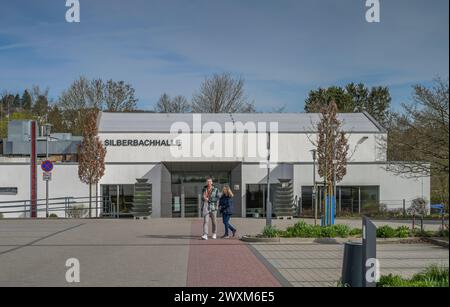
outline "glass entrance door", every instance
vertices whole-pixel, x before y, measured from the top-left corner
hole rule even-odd
[[[226,172],[209,175],[202,173],[188,172],[190,173],[176,173],[172,174],[172,217],[199,217],[201,213],[201,194],[207,178],[209,176],[213,178],[214,184],[220,191],[224,185],[229,185],[230,179],[230,174]]]

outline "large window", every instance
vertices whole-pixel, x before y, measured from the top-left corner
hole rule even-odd
[[[128,185],[101,185],[102,192],[103,204],[103,209],[102,213],[104,216],[123,217],[131,217],[131,210],[133,205],[134,193],[134,184]]]
[[[379,200],[379,186],[338,186],[336,189],[336,203],[337,207],[336,210],[337,214],[358,214],[373,206],[378,206]],[[313,211],[314,206],[313,191],[313,186],[302,186],[301,208],[302,216],[310,216]],[[318,186],[319,190],[318,195],[319,211],[320,213],[323,194],[323,188]]]
[[[261,217],[265,216],[265,204],[267,193],[267,184],[246,184],[246,217]],[[273,205],[273,197],[275,194],[276,188],[281,186],[281,184],[270,184],[270,199]]]

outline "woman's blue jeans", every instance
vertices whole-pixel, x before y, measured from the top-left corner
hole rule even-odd
[[[225,236],[228,236],[229,234],[229,230],[234,231],[232,232],[236,231],[236,229],[230,222],[231,214],[223,214],[223,221],[225,228]]]

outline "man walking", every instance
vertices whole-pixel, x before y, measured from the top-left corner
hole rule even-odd
[[[217,239],[217,204],[219,197],[219,192],[217,188],[213,184],[212,178],[208,177],[205,186],[202,191],[202,212],[204,221],[203,222],[203,235],[201,238],[204,240],[208,240],[208,232],[209,226],[208,228],[209,219],[211,219],[212,225],[212,239]]]

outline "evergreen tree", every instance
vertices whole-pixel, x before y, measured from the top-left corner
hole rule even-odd
[[[22,106],[23,110],[27,111],[31,111],[32,107],[32,98],[28,90],[25,90],[22,96]]]
[[[13,101],[13,107],[17,110],[21,109],[21,102],[20,95],[18,94],[16,94]]]
[[[360,112],[366,111],[383,125],[386,123],[390,108],[391,98],[388,88],[379,86],[368,89],[364,84],[360,83],[358,84],[350,83],[343,88],[335,86],[323,89],[314,90],[310,91],[309,95],[305,102],[305,111],[310,112],[319,113],[323,107],[327,106],[332,102],[336,103],[339,112],[343,113]]]

